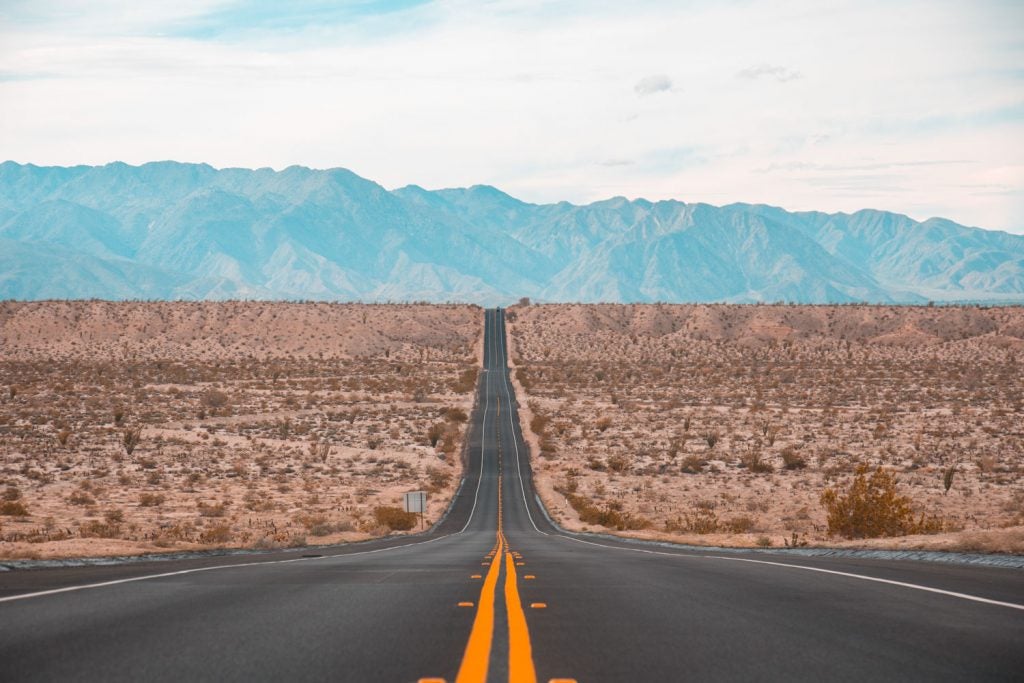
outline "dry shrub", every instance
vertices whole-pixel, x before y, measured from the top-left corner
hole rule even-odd
[[[468,416],[464,409],[456,407],[449,408],[446,408],[442,413],[445,419],[451,422],[465,422],[468,420]]]
[[[909,497],[901,495],[897,492],[895,475],[878,466],[869,476],[869,466],[859,465],[853,480],[844,493],[829,487],[822,494],[821,501],[826,510],[829,533],[841,535],[847,538],[869,538],[940,532],[943,526],[942,521],[934,517],[926,518],[923,514],[915,519]]]
[[[787,446],[781,450],[781,455],[786,470],[804,469],[807,465],[806,461],[796,448],[793,446]]]
[[[121,528],[119,523],[103,522],[95,520],[82,524],[79,529],[79,533],[82,538],[95,538],[112,539],[121,537]]]
[[[696,455],[687,455],[682,461],[680,467],[680,471],[685,474],[699,474],[703,472],[703,467],[707,464],[707,460]]]
[[[95,504],[95,500],[87,491],[81,490],[76,490],[71,493],[68,499],[69,502],[74,505],[81,505],[83,506]]]
[[[122,442],[127,455],[131,456],[133,452],[138,445],[141,439],[141,428],[126,428],[124,431]]]
[[[207,528],[199,537],[200,542],[206,544],[225,543],[230,541],[233,535],[230,524],[226,523],[222,523]]]
[[[142,507],[157,507],[161,505],[165,502],[165,497],[163,494],[149,493],[144,492],[139,495],[139,505]]]
[[[461,372],[456,380],[450,386],[453,393],[460,394],[464,394],[472,392],[476,388],[478,368],[475,365]]]
[[[416,513],[406,512],[401,508],[393,506],[377,506],[374,510],[374,517],[379,524],[385,526],[394,531],[404,531],[413,529],[417,521],[417,517]]]
[[[210,389],[203,393],[201,399],[201,403],[205,406],[214,410],[227,406],[230,400],[228,395],[225,392],[213,389]]]
[[[28,516],[29,513],[27,508],[20,500],[5,500],[0,505],[0,515],[21,517]]]
[[[756,450],[751,452],[743,458],[743,464],[751,473],[770,473],[774,469],[771,463],[763,459],[762,453]]]
[[[581,521],[585,523],[598,525],[617,530],[637,530],[651,527],[651,522],[643,517],[631,515],[623,511],[622,504],[616,501],[610,502],[603,508],[596,506],[586,497],[572,492],[567,488],[558,489],[577,513]]]
[[[219,503],[210,505],[202,502],[199,502],[197,506],[199,514],[203,517],[223,517],[226,513],[226,503]]]
[[[746,515],[742,515],[733,518],[727,521],[724,526],[728,532],[737,534],[746,533],[753,531],[756,525],[756,520]]]
[[[434,493],[438,492],[447,487],[451,479],[451,475],[443,469],[437,468],[429,465],[426,470],[426,474],[429,480],[428,490]]]
[[[431,426],[428,430],[427,437],[431,447],[436,447],[438,443],[445,434],[447,427],[445,423],[439,422]]]
[[[621,473],[627,469],[630,463],[628,459],[623,454],[615,454],[607,458],[607,467],[612,471]]]

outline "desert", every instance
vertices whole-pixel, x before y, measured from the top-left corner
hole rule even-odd
[[[482,342],[482,309],[466,305],[374,305],[317,303],[44,301],[0,303],[0,558],[19,559],[144,554],[220,548],[267,549],[353,541],[418,529],[420,523],[400,510],[404,491],[428,490],[427,525],[442,515],[461,477],[463,434],[473,403]]]
[[[536,486],[554,518],[567,528],[707,545],[780,547],[814,545],[1006,552],[1024,552],[1024,371],[1024,310],[1019,307],[820,305],[559,305],[518,305],[508,309],[510,364],[534,461]],[[893,476],[899,495],[910,500],[916,528],[872,540],[830,533],[823,492],[847,490],[859,470]]]

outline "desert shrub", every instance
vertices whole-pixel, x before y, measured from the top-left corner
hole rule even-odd
[[[629,465],[628,459],[623,454],[615,454],[607,457],[607,466],[611,471],[618,472],[622,472],[626,470]]]
[[[226,503],[208,504],[199,501],[197,506],[200,516],[205,517],[223,517],[226,513]]]
[[[230,524],[222,523],[207,528],[199,537],[200,542],[207,544],[224,543],[229,542],[232,538],[232,530]]]
[[[432,447],[436,447],[438,443],[444,435],[446,430],[446,425],[442,422],[431,425],[428,429],[427,436],[429,442]]]
[[[121,535],[121,528],[119,523],[103,522],[97,520],[93,520],[82,524],[79,528],[79,533],[82,538],[101,538],[108,539],[119,538]]]
[[[141,439],[141,428],[126,428],[123,434],[122,443],[127,454],[127,455],[131,456],[133,452],[138,445]]]
[[[10,485],[5,489],[1,500],[8,501],[16,501],[20,499],[22,495],[21,491],[16,486]]]
[[[684,527],[686,531],[699,534],[705,534],[717,532],[721,526],[715,510],[715,506],[714,502],[707,500],[699,500],[693,503],[692,510],[684,516]]]
[[[474,390],[476,386],[478,369],[475,365],[461,372],[456,380],[450,386],[453,393],[460,394],[468,393]]]
[[[607,503],[603,508],[596,505],[588,498],[573,492],[568,487],[558,489],[577,513],[582,522],[619,530],[635,530],[649,528],[652,522],[640,516],[633,516],[623,511],[621,503],[616,501]]]
[[[81,505],[83,506],[95,504],[95,499],[86,491],[80,489],[72,492],[69,496],[68,501],[74,505]]]
[[[0,503],[0,515],[9,516],[27,516],[29,513],[27,508],[20,500],[6,500]]]
[[[604,432],[612,425],[612,420],[609,416],[605,416],[600,418],[596,421],[595,425],[599,431]]]
[[[763,459],[763,457],[760,451],[754,450],[744,457],[742,463],[751,473],[770,473],[774,469],[771,463]]]
[[[413,529],[417,520],[417,513],[406,512],[401,508],[393,506],[376,506],[373,513],[375,518],[378,523],[394,531],[403,531]]]
[[[715,431],[707,431],[703,436],[703,438],[707,444],[709,449],[713,449],[720,439],[719,433]]]
[[[756,525],[756,521],[752,518],[745,515],[741,515],[733,518],[727,521],[724,526],[731,533],[748,533],[752,531]]]
[[[923,514],[915,519],[909,497],[899,494],[894,474],[879,467],[869,474],[870,468],[866,465],[861,465],[856,469],[855,476],[846,491],[838,491],[829,486],[822,494],[821,503],[826,509],[829,533],[851,538],[869,538],[924,533],[934,533],[942,530],[942,522],[936,518],[926,518]]]
[[[703,466],[707,464],[707,461],[695,454],[684,457],[680,466],[680,471],[686,474],[701,474]]]
[[[229,397],[225,392],[213,389],[209,389],[202,394],[201,399],[201,403],[206,407],[214,410],[227,406],[229,402]]]
[[[780,453],[786,470],[790,470],[801,469],[805,468],[807,464],[804,458],[794,446],[786,446]]]
[[[451,475],[443,469],[431,466],[427,466],[426,472],[429,482],[428,489],[433,492],[437,492],[447,487],[451,479]]]
[[[56,435],[57,440],[59,445],[64,446],[68,444],[69,439],[72,434],[71,430],[65,427],[58,431]]]
[[[539,436],[543,435],[549,422],[549,418],[534,411],[535,413],[531,419],[530,424],[531,431]]]
[[[165,497],[163,494],[143,492],[139,496],[139,505],[142,507],[157,507],[161,505],[165,502]]]
[[[465,422],[469,419],[467,413],[461,408],[454,407],[446,409],[443,413],[444,418],[451,422]]]

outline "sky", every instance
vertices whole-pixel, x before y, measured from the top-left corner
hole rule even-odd
[[[434,189],[488,183],[527,201],[584,203],[613,196],[712,203],[766,203],[792,210],[852,211],[871,207],[904,213],[919,220],[938,215],[967,225],[1024,233],[1024,3],[1017,0],[786,0],[684,1],[400,0],[174,0],[0,0],[0,158],[43,165],[134,163],[168,159],[244,167],[344,167],[391,188],[412,184]]]

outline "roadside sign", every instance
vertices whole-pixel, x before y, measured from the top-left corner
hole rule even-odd
[[[408,512],[421,514],[426,512],[426,491],[416,491],[404,493],[404,510]]]
[[[408,492],[404,494],[404,511],[411,513],[418,513],[420,517],[420,524],[422,529],[424,525],[424,514],[427,508],[426,495],[426,491],[416,491],[412,492]]]

